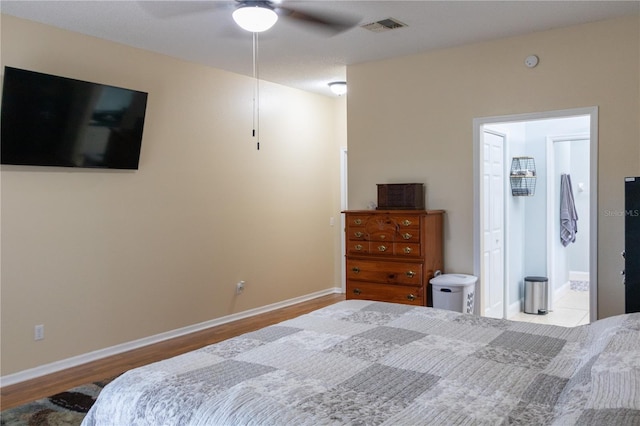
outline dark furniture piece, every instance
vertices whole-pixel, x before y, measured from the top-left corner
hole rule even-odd
[[[432,301],[428,291],[430,287],[429,282],[437,270],[443,271],[443,211],[409,210],[363,210],[346,212],[346,299],[364,299],[427,306],[432,306]]]
[[[624,254],[625,258],[625,313],[640,312],[640,177],[629,177],[625,179],[625,250]]]

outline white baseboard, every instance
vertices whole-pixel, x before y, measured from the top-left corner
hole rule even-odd
[[[128,351],[192,333],[216,326],[268,312],[330,294],[343,293],[339,287],[325,290],[257,308],[252,309],[177,329],[121,344],[91,352],[36,367],[0,377],[0,386],[4,387],[43,376],[91,362],[107,357],[120,354]]]
[[[570,289],[570,281],[566,281],[563,285],[556,289],[555,290],[553,296],[555,301],[556,300],[557,300],[566,294]]]
[[[507,318],[511,318],[519,313],[524,311],[524,298],[522,298],[508,305],[507,310]]]

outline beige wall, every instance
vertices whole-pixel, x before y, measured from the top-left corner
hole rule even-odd
[[[37,366],[258,307],[339,287],[335,248],[339,243],[339,230],[329,225],[330,216],[339,217],[339,147],[345,144],[344,101],[264,82],[261,86],[261,149],[257,152],[252,135],[252,79],[3,15],[1,23],[2,66],[6,65],[146,91],[149,95],[139,171],[134,172],[3,166],[1,173],[1,302],[2,376]],[[45,325],[45,339],[35,343],[32,332],[36,323]],[[235,296],[235,282],[246,280],[246,291],[240,296]]]
[[[595,106],[599,106],[598,201],[598,317],[605,317],[624,312],[624,288],[621,281],[624,217],[605,216],[604,210],[624,210],[623,181],[624,176],[640,174],[639,86],[640,82],[640,18],[635,16],[482,43],[389,60],[348,67],[349,93],[348,111],[349,167],[349,208],[365,208],[370,201],[376,201],[376,183],[425,182],[428,208],[446,210],[445,251],[445,269],[452,272],[473,273],[473,162],[472,123],[473,118]],[[524,59],[532,53],[541,57],[539,66],[531,70],[523,65]]]

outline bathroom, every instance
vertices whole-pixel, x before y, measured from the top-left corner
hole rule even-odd
[[[504,136],[505,194],[503,198],[504,224],[504,268],[503,317],[516,320],[570,326],[574,326],[588,323],[590,318],[590,295],[591,287],[589,278],[590,264],[590,226],[591,128],[591,115],[571,116],[488,124],[484,125],[483,131]],[[548,314],[524,313],[524,279],[531,276],[548,278]],[[560,234],[561,174],[568,174],[577,218],[575,222],[577,233],[562,245]],[[509,177],[513,159],[518,157],[530,157],[535,168],[535,178],[530,180],[532,187],[529,193],[512,190]]]

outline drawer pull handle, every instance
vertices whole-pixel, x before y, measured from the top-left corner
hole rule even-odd
[[[410,247],[406,247],[403,249],[404,253],[409,254],[412,252],[412,248]]]
[[[363,246],[359,244],[357,244],[354,248],[356,249],[354,250],[361,251],[363,248]]]
[[[355,288],[353,291],[354,294],[359,295],[361,294],[361,290],[359,288]]]
[[[406,233],[402,234],[402,237],[406,240],[408,240],[412,238],[412,235],[409,233]]]
[[[358,225],[362,224],[362,220],[358,218],[354,220],[354,224]]]
[[[385,252],[387,249],[387,247],[383,245],[379,246],[378,245],[378,250],[381,252]]]
[[[358,274],[360,271],[361,270],[357,267],[353,267],[352,270],[354,273]]]
[[[363,235],[363,233],[359,231],[358,232],[354,232],[356,233],[354,234],[356,238],[361,238]]]
[[[407,299],[411,301],[414,301],[416,298],[417,297],[413,294],[409,294],[408,296],[407,294]]]
[[[407,277],[412,278],[417,274],[413,271],[407,271],[406,274]]]
[[[401,223],[405,226],[408,226],[412,224],[412,222],[410,220],[406,219]]]

